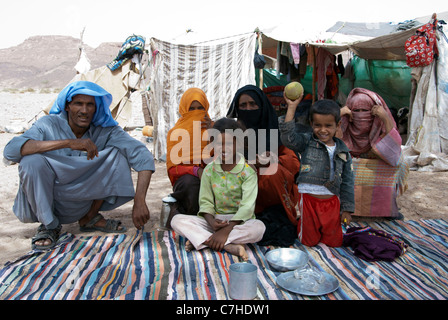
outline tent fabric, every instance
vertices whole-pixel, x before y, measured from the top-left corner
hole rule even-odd
[[[131,60],[127,60],[121,67],[114,71],[111,71],[107,66],[103,66],[84,73],[77,74],[69,83],[77,81],[90,81],[102,87],[107,91],[112,94],[113,99],[109,108],[114,118],[123,129],[131,121],[132,113],[132,104],[129,98],[130,84],[131,76],[136,73],[131,70]],[[47,115],[54,103],[53,102],[43,110]]]
[[[263,30],[263,48],[276,47],[278,41],[308,44],[317,47],[323,47],[331,53],[335,55],[346,50],[350,50],[363,59],[374,60],[405,60],[404,43],[423,24],[427,23],[431,19],[431,15],[414,19],[415,27],[407,30],[395,32],[400,29],[400,25],[382,22],[374,23],[364,23],[338,22],[323,32],[320,25],[314,25],[309,21],[305,21],[299,24],[296,20],[292,25],[287,23],[281,24],[273,28]],[[448,20],[448,12],[437,13],[438,20]]]
[[[350,35],[354,35],[372,37],[377,37],[392,33],[396,31],[396,27],[392,23],[380,22],[373,23],[363,22],[349,22],[337,21],[333,26],[326,30],[328,32],[336,32],[341,34]]]
[[[360,42],[356,42],[349,45],[350,50],[364,59],[373,60],[405,60],[406,58],[404,47],[404,43],[411,35],[415,34],[416,28],[408,30],[402,31],[391,34],[378,37],[368,40]]]
[[[188,89],[194,87],[200,88],[205,92],[210,103],[209,115],[213,119],[225,117],[234,94],[240,87],[249,84],[255,85],[255,69],[253,63],[255,50],[256,34],[252,33],[225,43],[214,45],[179,45],[151,38],[151,51],[154,57],[149,63],[150,110],[154,125],[154,155],[156,159],[163,159],[166,152],[166,142],[168,130],[173,127],[179,117],[178,108],[181,96]]]
[[[439,54],[439,59],[434,62],[430,65],[423,67],[413,68],[412,72],[413,78],[417,85],[409,118],[409,133],[406,145],[403,149],[404,154],[411,167],[420,171],[444,171],[448,170],[448,102],[448,42],[441,36],[438,42]]]
[[[355,55],[346,66],[346,71],[343,77],[340,79],[339,86],[340,95],[339,100],[340,103],[345,103],[346,98],[353,88],[360,87],[370,90],[380,95],[385,101],[389,108],[398,110],[403,107],[409,106],[409,97],[411,93],[411,68],[407,66],[405,61],[375,60],[366,60]]]

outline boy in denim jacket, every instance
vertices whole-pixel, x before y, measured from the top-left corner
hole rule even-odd
[[[343,235],[341,221],[347,224],[351,223],[351,215],[354,211],[354,176],[352,170],[352,161],[349,150],[342,140],[335,137],[336,132],[340,125],[340,108],[333,100],[320,100],[312,105],[309,114],[312,132],[298,133],[295,126],[294,115],[301,98],[292,101],[285,97],[288,107],[285,117],[279,121],[281,139],[284,145],[301,155],[301,162],[300,171],[297,181],[300,197],[299,203],[301,216],[298,226],[299,239],[303,245],[314,246],[321,242],[332,247],[342,246]]]

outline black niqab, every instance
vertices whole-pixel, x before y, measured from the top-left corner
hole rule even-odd
[[[233,99],[226,117],[233,118],[237,118],[237,120],[242,121],[246,128],[256,130],[257,141],[256,146],[258,155],[258,133],[257,129],[266,129],[266,146],[264,150],[260,150],[260,153],[267,151],[271,151],[271,144],[269,130],[273,129],[277,130],[278,136],[277,148],[282,145],[278,131],[278,118],[277,113],[264,92],[259,88],[253,85],[246,85],[237,91]],[[242,94],[246,94],[254,99],[255,103],[259,106],[259,110],[239,110],[239,100]]]

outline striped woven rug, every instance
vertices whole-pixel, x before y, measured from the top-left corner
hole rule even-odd
[[[153,231],[149,232],[138,232],[134,235],[94,236],[87,237],[64,234],[56,248],[47,252],[31,252],[18,260],[6,264],[0,271],[0,300],[32,299],[37,300],[113,299],[134,300],[230,300],[228,289],[228,268],[232,263],[239,262],[238,258],[225,252],[217,252],[207,249],[189,252],[184,251],[185,239],[170,232]],[[448,224],[443,220],[423,220],[417,221],[368,223],[373,227],[400,236],[409,246],[408,252],[393,262],[381,262],[369,263],[355,257],[349,248],[329,248],[322,244],[312,248],[303,246],[297,241],[294,246],[307,251],[310,257],[310,263],[336,276],[340,283],[339,289],[330,294],[317,297],[303,296],[286,291],[276,285],[276,277],[279,273],[271,269],[264,257],[265,252],[275,247],[248,246],[250,262],[258,266],[258,290],[256,299],[263,300],[328,299],[332,300],[365,299],[446,299],[448,295]]]

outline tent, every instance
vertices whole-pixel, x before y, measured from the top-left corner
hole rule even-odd
[[[370,24],[339,22],[324,32],[315,32],[309,29],[299,34],[298,29],[286,27],[263,31],[263,52],[273,57],[278,56],[279,43],[300,43],[312,48],[313,55],[318,50],[323,49],[334,55],[349,51],[355,55],[353,61],[357,63],[355,70],[355,77],[368,75],[369,79],[365,79],[364,83],[358,81],[357,86],[365,87],[378,92],[384,97],[389,106],[396,104],[409,106],[410,110],[409,126],[408,130],[409,138],[403,148],[406,159],[414,170],[448,170],[448,130],[446,113],[448,108],[447,53],[446,48],[447,44],[445,39],[440,32],[438,44],[440,53],[437,61],[427,67],[413,68],[408,67],[405,62],[406,58],[404,47],[406,40],[415,33],[418,28],[430,20],[432,16],[426,16],[395,25],[384,23]],[[448,12],[436,14],[439,20],[448,20]],[[305,84],[315,83],[314,74],[312,79],[306,77],[302,78]],[[338,88],[343,91],[345,82],[341,81]],[[316,94],[314,86],[306,91]],[[368,87],[373,81],[378,81],[374,87]],[[313,66],[320,67],[315,59]],[[344,97],[338,97],[342,104]],[[349,92],[350,86],[344,91]],[[286,81],[293,80],[286,77]]]
[[[326,31],[320,31],[320,25],[279,25],[278,27],[207,42],[196,40],[197,44],[178,44],[151,38],[148,61],[144,68],[128,59],[118,70],[112,71],[106,66],[77,76],[72,80],[89,79],[103,86],[114,95],[111,110],[121,126],[126,126],[132,116],[132,108],[129,104],[130,93],[136,89],[142,93],[154,127],[154,158],[163,160],[166,149],[166,134],[178,119],[178,104],[184,91],[191,87],[199,87],[206,93],[210,103],[210,116],[215,119],[225,116],[234,92],[240,87],[247,84],[256,84],[255,73],[260,77],[261,84],[266,70],[256,70],[253,63],[256,45],[257,34],[261,34],[258,52],[263,53],[272,65],[278,66],[279,43],[302,44],[311,52],[312,78],[303,78],[304,82],[308,81],[314,100],[322,98],[323,90],[327,83],[316,83],[318,67],[329,63],[330,56],[340,54],[349,57],[347,51],[359,58],[356,73],[370,76],[363,83],[354,85],[366,87],[372,78],[382,84],[372,88],[384,97],[389,106],[394,106],[393,98],[401,94],[401,99],[407,100],[408,92],[413,88],[409,98],[410,104],[409,138],[405,147],[405,154],[416,168],[425,166],[425,170],[445,170],[447,137],[445,122],[447,84],[445,78],[446,54],[443,39],[439,41],[442,56],[432,66],[421,70],[412,70],[405,65],[404,42],[423,24],[429,21],[430,16],[411,20],[397,26],[385,23],[366,24],[339,22]],[[344,104],[344,81],[339,82],[339,97],[334,97]],[[327,59],[319,59],[319,52],[329,52]],[[438,14],[438,19],[448,19],[448,12]],[[349,92],[353,84],[346,85],[345,93]],[[434,159],[439,159],[437,165],[429,166]],[[146,83],[142,75],[147,67]],[[276,69],[276,78],[281,78]],[[285,82],[292,80],[286,76]]]
[[[438,32],[439,38],[438,42],[439,58],[431,64],[423,67],[413,68],[412,75],[415,91],[412,97],[413,101],[409,121],[409,135],[408,140],[403,150],[406,158],[414,170],[425,171],[448,171],[448,51],[448,39],[443,36],[442,32]]]
[[[256,33],[248,33],[232,39],[226,39],[217,44],[204,43],[195,45],[176,44],[152,38],[150,42],[152,57],[148,66],[149,80],[150,110],[154,125],[154,155],[156,159],[165,160],[167,131],[175,124],[179,117],[178,108],[181,97],[186,90],[192,87],[201,88],[206,94],[210,104],[209,112],[211,119],[217,119],[225,116],[230,105],[234,93],[241,87],[247,84],[255,84],[255,70],[253,61],[254,57]]]
[[[381,86],[390,89],[392,79],[394,84],[406,82],[409,86],[408,95],[410,91],[410,70],[403,61],[405,57],[404,52],[404,42],[416,30],[397,31],[397,26],[387,23],[359,23],[337,22],[334,26],[323,32],[315,32],[311,30],[301,30],[305,35],[298,36],[295,29],[291,30],[285,27],[280,30],[268,30],[263,33],[263,52],[271,56],[279,57],[278,47],[284,43],[288,44],[299,43],[307,47],[308,55],[308,63],[311,67],[311,72],[315,69],[319,70],[321,62],[319,58],[320,52],[328,52],[332,55],[342,55],[344,59],[344,65],[350,61],[357,66],[353,71],[358,73],[357,78],[359,83],[363,77],[364,83],[354,84],[345,90],[339,90],[346,96],[353,86],[362,86],[377,91],[381,91]],[[393,69],[394,78],[379,84],[385,77],[390,76],[390,72],[383,72],[374,77],[373,73],[380,72],[384,69]],[[319,80],[317,74],[313,74],[312,78],[303,77],[305,84],[313,84]],[[402,85],[389,95],[392,101],[397,94],[404,92]],[[398,109],[398,103],[385,99],[388,105]],[[326,86],[326,82],[318,83],[316,90],[323,90],[320,85]],[[316,92],[314,100],[324,98]],[[344,97],[338,97],[341,104],[345,103]],[[313,88],[308,88],[307,92],[314,93]],[[348,85],[344,83],[340,89],[344,89]],[[379,94],[387,95],[386,89]],[[350,59],[354,54],[356,59]],[[277,71],[279,71],[278,64],[277,60]],[[404,72],[400,69],[408,69]],[[400,81],[397,76],[402,77]],[[372,82],[367,85],[367,81]]]

